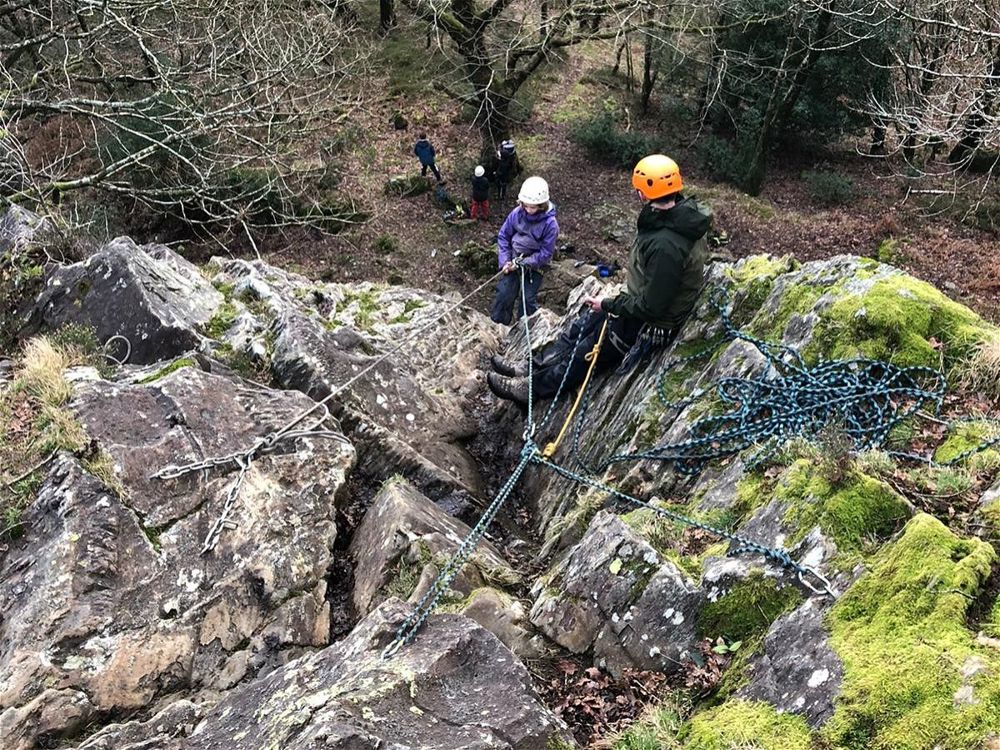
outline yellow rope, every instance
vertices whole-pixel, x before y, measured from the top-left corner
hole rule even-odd
[[[542,452],[543,458],[550,458],[554,455],[565,435],[585,392],[598,358],[607,327],[609,318],[606,316],[601,328],[598,338],[593,348],[585,357],[590,364],[585,377],[579,389],[573,405],[566,417],[558,435],[554,441],[547,444]]]

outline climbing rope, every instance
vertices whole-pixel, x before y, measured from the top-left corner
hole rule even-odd
[[[576,398],[564,421],[562,426],[555,440],[546,445],[542,455],[546,458],[550,458],[554,455],[562,441],[585,394],[597,362],[608,326],[609,318],[606,316],[602,324],[597,341],[591,351],[584,358],[590,363],[583,381],[580,387]]]
[[[744,462],[751,469],[770,461],[790,439],[801,436],[814,437],[829,424],[840,425],[856,450],[885,449],[895,428],[925,408],[939,414],[947,386],[943,372],[924,366],[899,366],[875,359],[826,360],[809,367],[795,349],[759,339],[736,328],[729,319],[727,294],[723,288],[709,300],[720,315],[723,331],[720,341],[743,340],[756,348],[770,365],[767,371],[754,378],[721,377],[712,388],[725,411],[700,418],[690,425],[688,440],[610,456],[591,466],[581,456],[580,444],[588,402],[587,397],[576,419],[572,453],[577,464],[589,474],[598,476],[614,463],[639,460],[666,461],[681,474],[698,475],[708,462],[749,450],[756,451]],[[657,396],[666,409],[682,409],[713,390],[699,392],[679,402],[669,399],[666,381],[673,369],[716,352],[717,346],[668,362],[658,381]],[[1000,442],[1000,435],[942,463],[950,466]],[[928,457],[887,449],[889,456],[931,463]]]
[[[244,450],[217,457],[211,457],[181,465],[170,465],[152,474],[151,478],[168,480],[177,478],[192,472],[203,471],[235,464],[240,471],[228,490],[222,510],[206,536],[201,552],[205,554],[211,551],[217,543],[223,530],[235,525],[230,519],[240,489],[254,459],[274,449],[279,441],[290,440],[305,437],[334,439],[349,444],[348,439],[339,433],[320,428],[330,416],[328,403],[387,359],[401,351],[409,343],[499,278],[499,272],[471,292],[445,309],[442,313],[409,332],[400,342],[378,357],[345,382],[332,389],[329,394],[302,411],[284,425],[268,434],[255,440],[253,444]],[[310,428],[295,430],[303,421],[319,409],[324,412]]]
[[[127,362],[131,355],[132,347],[130,340],[126,337],[122,335],[113,335],[104,342],[102,349],[102,355],[108,360],[119,366],[123,365]],[[119,358],[110,353],[109,350],[114,343],[119,341],[123,342],[125,346],[125,352],[123,357]]]

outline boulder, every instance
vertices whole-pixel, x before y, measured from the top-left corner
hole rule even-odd
[[[537,700],[528,672],[496,638],[467,618],[454,615],[434,615],[414,641],[386,661],[379,657],[410,610],[403,604],[391,599],[365,618],[347,638],[325,649],[306,655],[245,686],[234,689],[202,718],[189,738],[172,740],[161,735],[145,746],[152,750],[266,750],[270,748],[297,750],[320,747],[356,750],[436,748],[440,750],[543,750],[554,747],[576,747],[562,722]]]
[[[533,590],[536,599],[531,611],[531,622],[555,642],[575,653],[584,653],[592,649],[596,660],[618,675],[627,667],[675,672],[697,641],[695,626],[697,612],[704,598],[697,586],[612,513],[599,512],[585,535]]]
[[[50,223],[32,212],[17,205],[13,204],[8,206],[4,212],[0,214],[0,257],[12,251],[15,253],[33,241],[37,236],[51,229]]]
[[[561,258],[553,261],[545,272],[543,282],[538,295],[538,301],[539,305],[560,313],[566,310],[567,303],[571,292],[579,286],[582,280],[595,272],[595,266],[588,264],[578,265],[576,261],[570,258]]]
[[[483,486],[478,466],[463,444],[476,433],[476,424],[469,416],[483,376],[478,368],[482,347],[496,347],[497,327],[485,316],[462,307],[449,312],[457,300],[410,289],[372,285],[318,284],[263,263],[215,258],[213,264],[221,269],[213,281],[233,290],[234,304],[249,297],[263,301],[274,321],[268,325],[271,336],[271,372],[281,386],[299,390],[318,400],[341,388],[331,404],[360,453],[360,468],[377,482],[398,472],[414,480],[423,491],[439,496],[457,490],[478,496]]]
[[[391,595],[418,598],[424,593],[417,584],[425,568],[430,568],[434,577],[471,531],[465,524],[449,516],[402,478],[385,482],[352,538],[348,552],[356,562],[353,601],[359,615],[364,616]],[[520,578],[491,543],[483,539],[470,561],[452,582],[452,588],[461,599],[489,581],[501,581],[515,585]]]
[[[25,534],[10,544],[0,567],[0,724],[18,739],[11,749],[26,748],[72,732],[90,716],[145,710],[167,693],[176,696],[226,689],[264,668],[280,664],[297,651],[329,643],[330,611],[325,596],[335,537],[335,496],[354,460],[354,450],[343,441],[305,437],[283,442],[251,463],[237,494],[231,495],[239,470],[231,463],[164,481],[151,476],[167,466],[243,451],[313,403],[303,395],[250,386],[188,366],[146,383],[132,385],[75,379],[73,409],[92,441],[94,454],[80,461],[64,455],[53,461],[36,500],[24,513]],[[232,497],[232,528],[224,528],[214,549],[202,554],[205,537]]]
[[[762,648],[750,664],[747,684],[736,693],[740,697],[768,702],[782,712],[803,715],[811,727],[821,726],[834,712],[834,700],[839,694],[844,672],[844,665],[830,644],[829,633],[823,622],[829,603],[819,598],[811,598],[794,610],[776,620],[769,628]]]
[[[31,333],[72,323],[93,327],[99,340],[103,343],[113,336],[124,336],[131,344],[130,363],[145,364],[169,358],[199,347],[204,340],[198,328],[207,324],[223,301],[223,297],[202,276],[197,268],[163,245],[137,246],[131,239],[122,237],[112,241],[82,262],[55,268],[50,274],[29,315],[26,333]]]

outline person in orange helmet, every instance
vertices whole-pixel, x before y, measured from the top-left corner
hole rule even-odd
[[[570,390],[582,381],[589,365],[585,358],[596,342],[604,320],[611,315],[605,340],[595,368],[599,371],[618,365],[633,348],[642,335],[646,341],[664,345],[671,341],[694,306],[704,283],[704,269],[708,254],[707,237],[713,217],[708,206],[684,194],[681,173],[674,159],[655,153],[640,160],[633,170],[632,185],[643,203],[637,222],[637,233],[628,258],[626,289],[615,296],[583,298],[590,313],[579,318],[534,360],[532,394],[536,400],[553,397],[567,369],[565,390]],[[526,405],[528,400],[526,369],[494,356],[487,382],[494,395]],[[573,351],[579,334],[580,342]]]

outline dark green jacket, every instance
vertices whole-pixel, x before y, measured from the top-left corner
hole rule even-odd
[[[693,198],[681,198],[675,206],[666,210],[659,210],[646,203],[639,215],[637,224],[638,230],[628,260],[627,289],[615,297],[602,301],[602,309],[612,314],[634,318],[661,328],[674,328],[682,323],[695,304],[704,282],[704,268],[708,255],[707,234],[711,226],[711,209]]]

